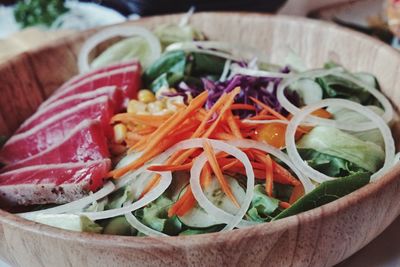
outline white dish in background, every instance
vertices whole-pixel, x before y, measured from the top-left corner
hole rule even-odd
[[[83,3],[75,1],[67,1],[65,6],[69,8],[69,11],[58,18],[50,28],[53,29],[62,29],[83,30],[95,27],[124,22],[128,19],[113,9],[104,7],[94,3]],[[15,20],[13,12],[13,7],[0,6],[0,38],[5,38],[21,29],[17,22]]]
[[[19,26],[16,22],[14,18],[13,12],[13,8],[11,7],[0,6],[0,39],[8,36],[20,30]]]

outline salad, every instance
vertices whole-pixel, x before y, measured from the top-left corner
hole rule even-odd
[[[99,31],[83,44],[78,64],[82,73],[107,69],[111,73],[112,66],[137,59],[142,67],[140,88],[136,97],[125,102],[121,111],[114,114],[108,123],[113,129],[108,144],[111,153],[112,167],[104,184],[83,198],[61,205],[42,205],[19,215],[30,220],[70,230],[133,236],[166,236],[191,235],[231,230],[282,219],[329,203],[383,177],[397,160],[390,126],[394,119],[394,112],[389,100],[382,94],[378,79],[369,73],[349,71],[340,64],[328,61],[321,69],[308,69],[293,52],[279,65],[271,64],[263,53],[250,46],[207,40],[207,33],[203,33],[188,24],[189,17],[185,16],[179,24],[158,25],[153,31],[137,26],[118,26]],[[100,44],[118,36],[123,37],[109,46],[92,60],[88,60],[91,51]]]

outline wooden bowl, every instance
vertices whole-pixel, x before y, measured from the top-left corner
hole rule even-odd
[[[380,180],[332,203],[304,213],[281,220],[227,233],[218,233],[195,236],[161,238],[143,237],[125,237],[69,232],[27,221],[4,211],[0,211],[0,256],[14,266],[210,266],[331,266],[355,253],[383,231],[400,213],[400,168],[398,164]],[[270,55],[271,62],[282,62],[288,47],[299,53],[309,66],[320,67],[332,54],[345,66],[354,71],[368,71],[378,76],[385,94],[393,101],[396,111],[400,105],[400,80],[396,75],[400,69],[400,55],[385,44],[358,33],[330,24],[306,19],[243,13],[198,13],[192,19],[192,23],[206,33],[210,39],[244,43],[257,47]],[[52,93],[54,89],[77,72],[77,53],[82,43],[92,32],[85,32],[18,56],[0,66],[0,134],[11,134],[23,120],[33,113],[39,104]],[[129,23],[152,27],[160,23],[180,20],[178,15],[152,17]]]

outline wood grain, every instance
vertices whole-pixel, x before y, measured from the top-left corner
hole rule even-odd
[[[275,222],[225,233],[206,234],[198,236],[161,238],[104,236],[69,232],[27,221],[0,210],[0,256],[15,266],[331,266],[343,260],[364,246],[385,229],[400,213],[400,166],[398,165],[377,182],[369,185],[337,201],[313,210]],[[351,70],[372,72],[379,77],[384,92],[392,101],[397,111],[400,105],[400,81],[397,77],[400,69],[400,55],[389,47],[364,35],[329,24],[306,19],[243,13],[200,13],[193,16],[192,23],[206,33],[211,40],[220,40],[243,43],[254,46],[266,53],[272,62],[280,63],[290,48],[303,57],[309,67],[320,67],[330,57],[334,57]],[[39,103],[64,81],[76,73],[76,56],[82,42],[91,32],[73,36],[20,56],[0,66],[0,118],[1,134],[10,134],[36,108]],[[152,27],[160,23],[180,20],[178,16],[164,16],[145,19],[130,23]]]

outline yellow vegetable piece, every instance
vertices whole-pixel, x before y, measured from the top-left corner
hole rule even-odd
[[[146,113],[147,105],[144,103],[137,100],[130,100],[128,104],[127,111],[129,113],[137,114],[138,113]]]
[[[150,90],[145,89],[138,91],[138,99],[139,101],[144,103],[148,103],[156,101],[156,97],[155,96]]]
[[[123,124],[119,123],[121,124],[116,124],[114,127],[114,142],[118,144],[120,144],[124,142],[127,132],[127,127]]]
[[[150,103],[147,105],[148,111],[152,114],[158,113],[162,111],[166,108],[166,106],[164,102],[162,101],[156,101],[151,103]]]

